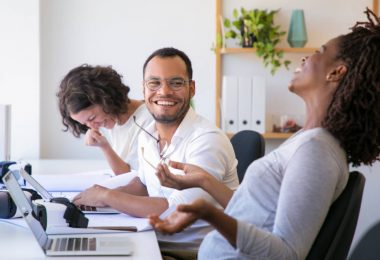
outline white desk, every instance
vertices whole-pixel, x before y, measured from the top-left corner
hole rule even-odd
[[[53,258],[51,257],[46,257],[38,244],[31,231],[27,228],[11,224],[0,220],[0,259],[38,259]],[[84,160],[31,160],[29,161],[32,165],[32,174],[61,174],[87,171],[100,170],[107,168],[106,161]],[[133,242],[133,255],[126,258],[130,259],[139,259],[143,260],[148,259],[162,259],[158,245],[156,236],[154,231],[144,231],[144,232],[113,234],[111,235],[120,236],[128,236]],[[59,259],[94,259],[94,257],[59,257]],[[109,259],[110,257],[97,257],[95,258],[104,258]],[[120,258],[118,257],[111,257],[113,258]]]
[[[52,258],[57,259],[57,257],[46,257],[38,244],[37,240],[33,236],[32,232],[27,228],[22,227],[0,221],[0,259],[39,259]],[[126,236],[130,238],[133,244],[133,255],[129,257],[123,256],[124,258],[133,259],[139,259],[143,260],[150,259],[162,259],[158,245],[156,236],[154,231],[143,231],[145,232],[114,234],[111,235],[116,236]],[[59,259],[94,259],[94,256],[90,257],[82,257],[59,257]],[[121,258],[119,257],[109,257],[111,256],[101,257],[97,256],[96,258],[101,258],[105,259],[114,258]]]

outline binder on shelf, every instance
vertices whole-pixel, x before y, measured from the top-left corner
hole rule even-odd
[[[251,106],[252,104],[251,113],[252,117],[251,118],[251,129],[256,131],[260,133],[265,133],[266,124],[265,123],[266,98],[265,95],[265,78],[258,76],[253,76],[252,79],[252,91]]]
[[[223,76],[222,83],[222,128],[225,132],[229,132],[234,133],[238,131],[238,78],[233,76]]]
[[[238,106],[238,131],[247,130],[252,129],[251,122],[252,100],[251,102],[252,92],[252,78],[250,77],[239,77],[238,80],[238,102],[237,100]]]

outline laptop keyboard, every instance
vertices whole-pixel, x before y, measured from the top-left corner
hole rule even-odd
[[[95,251],[96,249],[96,238],[77,237],[79,238],[57,238],[53,239],[49,245],[48,250],[55,251]]]
[[[79,206],[80,210],[85,211],[97,211],[97,208],[92,206],[82,205]]]

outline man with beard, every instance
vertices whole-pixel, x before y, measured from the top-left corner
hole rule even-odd
[[[208,171],[217,179],[233,190],[237,189],[238,181],[236,170],[237,161],[231,143],[222,131],[194,111],[190,106],[190,99],[195,95],[195,82],[192,78],[192,69],[191,62],[187,55],[181,51],[174,48],[162,48],[151,54],[143,65],[143,89],[145,104],[155,120],[145,128],[140,126],[138,118],[134,118],[136,125],[142,129],[138,142],[139,163],[140,167],[138,176],[126,185],[113,190],[97,185],[79,194],[73,200],[75,204],[102,207],[109,206],[127,214],[138,217],[146,217],[151,214],[168,214],[175,210],[176,205],[191,202],[196,199],[202,198],[215,205],[219,205],[208,193],[199,188],[178,190],[161,186],[156,174],[158,165],[173,160],[197,165]],[[161,249],[179,248],[196,251],[203,238],[212,228],[204,221],[194,222],[190,228],[183,232],[174,236],[158,236],[160,243]],[[170,169],[177,174],[183,174],[183,172]]]

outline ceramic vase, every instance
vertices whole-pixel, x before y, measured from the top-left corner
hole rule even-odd
[[[307,34],[303,10],[299,9],[292,10],[292,14],[288,33],[288,37],[287,40],[290,46],[296,48],[300,48],[304,47],[308,39],[307,38]]]

